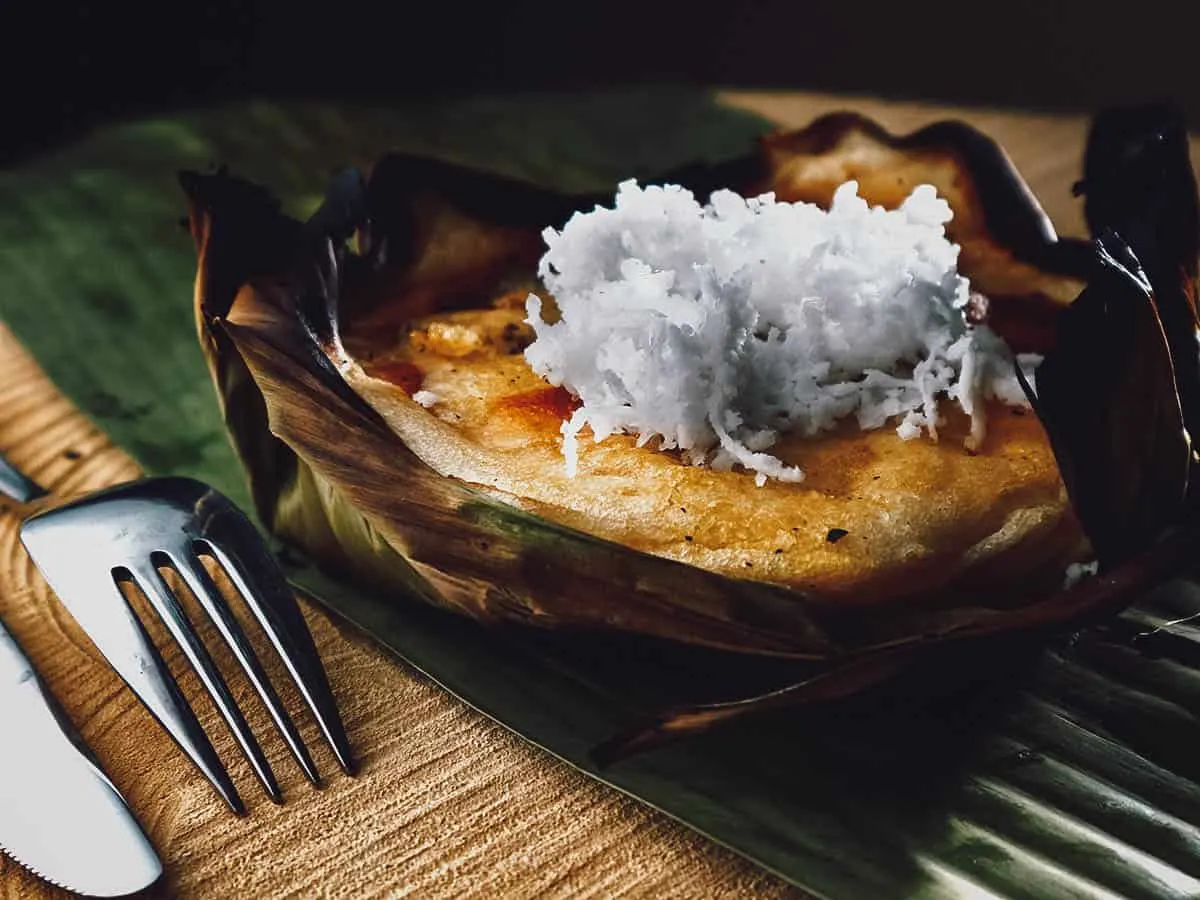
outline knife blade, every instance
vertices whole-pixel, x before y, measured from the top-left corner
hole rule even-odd
[[[47,492],[38,484],[27,477],[0,453],[0,492],[19,503],[28,503],[35,499],[45,496]]]
[[[162,874],[162,863],[118,791],[105,775],[13,637],[0,622],[0,780],[0,850],[42,879],[87,896],[114,897],[131,894],[154,883]]]

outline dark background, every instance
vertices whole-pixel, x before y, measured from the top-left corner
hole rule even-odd
[[[248,95],[278,94],[358,97],[420,96],[435,102],[442,93],[557,89],[662,82],[765,88],[801,88],[1029,108],[1087,110],[1107,104],[1166,98],[1182,106],[1193,124],[1200,122],[1200,1],[1145,0],[1121,5],[1070,0],[850,2],[844,0],[699,3],[611,2],[372,3],[198,2],[52,4],[0,2],[0,80],[5,123],[0,138],[0,164],[12,162],[108,119]]]

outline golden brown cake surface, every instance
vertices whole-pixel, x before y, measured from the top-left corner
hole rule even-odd
[[[521,352],[533,335],[524,321],[523,291],[500,296],[491,308],[435,313],[401,326],[367,319],[353,324],[344,341],[356,363],[345,374],[352,385],[426,462],[442,474],[464,480],[536,514],[599,537],[732,576],[782,583],[840,603],[871,604],[906,596],[935,596],[957,589],[990,594],[1010,589],[1018,579],[1061,579],[1063,560],[1080,541],[1047,439],[1033,411],[992,403],[988,409],[988,435],[980,452],[964,450],[967,421],[954,402],[944,400],[940,440],[899,438],[892,426],[863,432],[853,421],[814,439],[785,435],[771,452],[806,472],[803,482],[756,485],[753,473],[700,468],[622,434],[595,443],[586,429],[580,437],[578,474],[566,474],[560,428],[578,403],[567,390],[553,387],[530,369]]]

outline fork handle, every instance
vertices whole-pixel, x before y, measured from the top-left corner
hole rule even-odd
[[[4,455],[0,452],[0,493],[20,503],[28,503],[36,499],[48,495],[47,490],[21,473]]]

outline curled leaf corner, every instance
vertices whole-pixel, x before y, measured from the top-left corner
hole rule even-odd
[[[1057,342],[1036,371],[1036,388],[1026,388],[1050,439],[1073,506],[1103,568],[1110,569],[1144,552],[1168,531],[1194,517],[1200,486],[1196,441],[1200,434],[1200,325],[1195,305],[1198,244],[1196,184],[1179,115],[1169,108],[1156,106],[1108,110],[1095,117],[1086,150],[1084,178],[1075,185],[1075,193],[1086,197],[1085,214],[1093,236],[1093,264],[1087,287],[1059,317]]]

